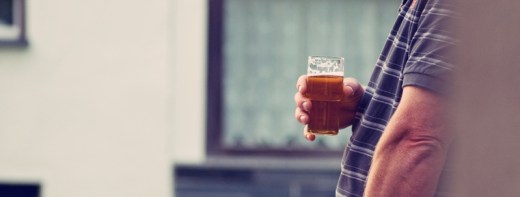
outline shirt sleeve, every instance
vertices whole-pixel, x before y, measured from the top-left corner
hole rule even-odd
[[[446,93],[452,84],[452,76],[454,68],[454,49],[455,45],[454,30],[451,26],[454,19],[454,15],[453,6],[446,3],[442,0],[431,0],[426,3],[418,21],[418,26],[411,43],[410,55],[403,72],[403,87],[408,86],[417,86],[431,90],[440,93]]]

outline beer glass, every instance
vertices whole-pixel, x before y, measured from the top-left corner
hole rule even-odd
[[[337,135],[339,128],[339,113],[340,101],[343,95],[344,58],[340,57],[310,56],[308,57],[307,90],[305,96],[311,100],[312,104],[308,126],[308,131],[315,134],[328,135]]]

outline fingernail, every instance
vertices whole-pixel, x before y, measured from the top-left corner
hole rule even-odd
[[[314,135],[308,134],[306,135],[308,136],[306,136],[309,141],[314,141],[315,139]]]
[[[300,84],[298,87],[298,91],[301,92],[301,88],[302,88]]]
[[[298,118],[300,118],[300,122],[304,124],[307,123],[306,117],[303,115],[302,115]]]
[[[348,85],[345,86],[351,90],[351,94],[348,96],[353,96],[355,93],[352,87]]]
[[[302,105],[305,111],[309,111],[309,103],[308,102],[304,102]]]

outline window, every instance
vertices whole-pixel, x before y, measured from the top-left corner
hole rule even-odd
[[[295,83],[299,75],[305,74],[307,55],[343,56],[346,61],[345,75],[355,77],[363,84],[367,83],[376,60],[397,14],[399,1],[358,0],[209,0],[210,10],[209,21],[208,102],[207,150],[209,154],[248,154],[291,155],[319,153],[321,155],[339,154],[350,137],[350,129],[345,129],[336,137],[320,136],[312,143],[306,141],[302,136],[302,126],[294,120],[294,103],[293,96],[296,90]]]
[[[25,12],[24,14],[25,0],[0,0],[0,46],[26,46],[27,42],[25,36]]]

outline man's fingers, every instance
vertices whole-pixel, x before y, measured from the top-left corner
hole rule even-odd
[[[295,119],[299,122],[304,125],[308,124],[309,117],[307,113],[303,112],[300,108],[296,108],[295,113]]]
[[[308,130],[308,126],[307,124],[304,128],[303,134],[305,138],[309,141],[314,141],[316,136],[310,132]]]
[[[306,84],[307,80],[307,76],[306,75],[302,75],[298,78],[297,82],[296,87],[299,93],[300,92],[301,94],[305,94],[307,86]]]
[[[304,111],[309,112],[312,106],[312,104],[311,100],[305,97],[299,92],[298,91],[295,95],[295,102],[298,108],[300,108]]]
[[[345,78],[343,82],[344,86],[343,88],[344,94],[348,97],[350,97],[359,96],[363,91],[362,87],[356,79],[352,78]]]

